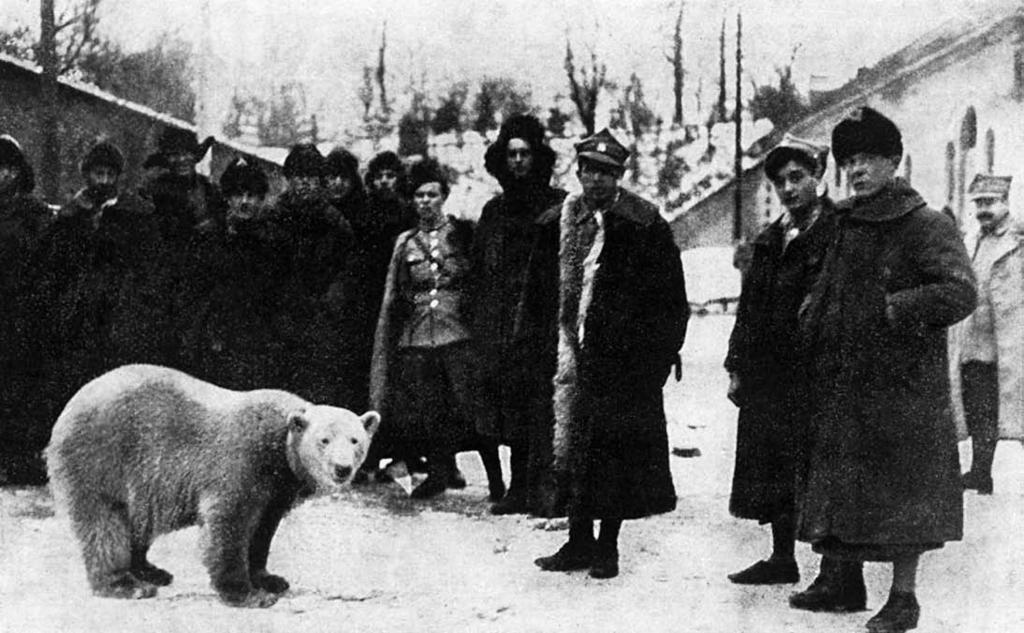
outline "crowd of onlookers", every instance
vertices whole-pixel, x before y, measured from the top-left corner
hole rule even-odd
[[[117,145],[101,139],[80,158],[82,186],[56,213],[33,194],[33,169],[15,138],[0,137],[0,337],[3,473],[5,482],[41,482],[45,477],[39,456],[62,405],[85,382],[121,364],[143,362],[173,366],[231,389],[278,387],[315,401],[334,403],[357,410],[366,408],[370,354],[386,271],[396,236],[417,222],[404,185],[405,166],[393,152],[378,154],[362,176],[355,156],[340,147],[325,157],[313,145],[294,146],[283,166],[287,187],[275,200],[268,199],[269,177],[255,164],[238,157],[214,182],[195,171],[208,148],[190,132],[168,127],[160,137],[156,151],[145,161],[146,183],[134,192],[121,186],[124,158]]]

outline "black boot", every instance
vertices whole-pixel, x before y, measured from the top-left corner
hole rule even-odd
[[[454,458],[452,454],[444,453],[432,453],[428,458],[428,477],[412,491],[410,496],[415,499],[424,499],[436,496],[442,493],[449,487],[453,472]]]
[[[588,519],[570,519],[569,532],[569,540],[555,554],[535,559],[535,563],[542,571],[572,571],[586,569],[590,567],[592,563],[597,543],[593,535],[593,522]]]
[[[791,607],[804,610],[819,612],[845,612],[860,611],[866,609],[866,589],[863,578],[862,563],[856,562],[840,561],[823,556],[819,575],[806,590],[790,595],[789,602]]]
[[[963,475],[962,480],[964,489],[972,489],[983,495],[991,495],[993,491],[993,481],[991,473],[997,441],[993,439],[972,436],[972,465],[971,470]]]
[[[892,591],[886,603],[879,612],[865,623],[868,631],[872,633],[903,633],[908,630],[916,628],[918,623],[920,612],[920,607],[913,592],[902,592]]]

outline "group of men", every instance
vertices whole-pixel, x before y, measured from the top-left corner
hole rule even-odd
[[[951,215],[929,209],[921,197],[897,172],[903,153],[902,135],[894,122],[870,107],[860,107],[833,128],[830,149],[789,135],[765,157],[764,169],[786,211],[754,240],[725,366],[730,378],[728,397],[740,408],[730,512],[772,526],[772,556],[728,576],[736,584],[796,583],[801,578],[794,556],[795,539],[809,542],[822,557],[819,575],[808,588],[789,597],[791,607],[813,611],[846,612],[866,609],[867,599],[862,567],[868,560],[892,563],[892,584],[887,602],[866,624],[872,633],[901,632],[917,626],[920,610],[915,591],[919,555],[963,537],[963,489],[991,495],[993,454],[998,437],[1021,437],[1020,330],[1024,261],[1007,206],[1011,177],[978,175],[969,187],[979,226],[969,252]],[[972,468],[961,475],[950,376],[950,348],[973,447]],[[851,197],[836,204],[820,192],[829,149],[850,186]],[[962,321],[951,338],[947,330]]]
[[[1008,227],[1008,178],[980,175],[970,187],[981,230],[970,255],[953,219],[927,207],[921,196],[896,174],[903,154],[902,133],[885,115],[863,106],[834,127],[830,149],[788,135],[763,164],[786,211],[755,240],[726,361],[730,399],[741,408],[731,512],[772,525],[773,556],[729,577],[741,585],[799,581],[793,542],[807,540],[822,557],[818,578],[790,600],[792,607],[817,611],[854,611],[866,608],[863,561],[890,561],[894,579],[887,604],[866,624],[872,632],[904,631],[917,625],[916,574],[919,555],[961,538],[963,487],[992,493],[991,466],[996,438],[1008,308],[1022,277],[1018,240]],[[58,405],[86,379],[121,363],[143,361],[174,365],[229,387],[278,386],[315,400],[361,408],[366,402],[366,374],[384,278],[395,237],[417,221],[400,194],[404,165],[388,152],[370,162],[365,193],[355,157],[341,149],[325,157],[311,145],[295,146],[284,163],[287,190],[266,206],[267,178],[258,168],[239,159],[224,172],[219,189],[194,171],[206,148],[192,135],[170,130],[147,165],[159,173],[137,195],[119,190],[124,158],[113,144],[100,142],[82,159],[83,188],[54,216],[32,195],[32,170],[15,140],[0,136],[0,223],[3,304],[1,364],[6,374],[0,401],[6,419],[4,446],[34,447]],[[619,186],[630,152],[606,129],[576,144],[580,195],[549,186],[554,157],[535,118],[512,117],[485,158],[503,190],[485,208],[474,237],[474,332],[478,335],[487,391],[504,442],[512,447],[512,484],[494,513],[569,514],[568,543],[535,563],[546,572],[585,569],[599,579],[618,574],[618,535],[622,521],[674,509],[661,388],[678,360],[689,312],[678,249],[656,207]],[[947,362],[947,328],[968,318],[957,357],[975,458],[971,472],[960,475]],[[829,149],[853,193],[838,204],[819,193]]]
[[[141,362],[172,366],[229,388],[281,387],[311,400],[364,409],[375,314],[394,237],[415,222],[414,212],[400,195],[401,160],[388,151],[372,161],[365,176],[371,192],[366,195],[355,157],[341,148],[324,157],[312,144],[295,145],[284,163],[285,192],[270,201],[268,176],[255,164],[238,157],[215,183],[195,171],[210,146],[188,131],[167,127],[159,137],[156,151],[145,160],[146,180],[136,192],[123,187],[124,156],[110,140],[98,140],[79,161],[83,185],[56,213],[33,194],[33,169],[15,138],[0,136],[0,255],[3,259],[0,326],[0,359],[5,379],[0,392],[1,482],[40,483],[46,480],[40,455],[62,404],[87,381],[119,365]]]

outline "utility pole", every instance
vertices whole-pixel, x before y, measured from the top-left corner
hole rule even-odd
[[[54,0],[41,0],[40,7],[41,26],[39,46],[37,54],[42,69],[41,84],[42,107],[38,111],[38,124],[41,135],[41,158],[39,172],[44,197],[51,203],[61,203],[59,187],[61,169],[60,150],[60,111],[58,87],[58,63],[56,49],[56,28]]]
[[[736,61],[736,72],[734,120],[735,126],[734,168],[735,178],[733,232],[733,240],[739,242],[743,237],[742,178],[742,80],[742,21],[741,10],[737,9]]]

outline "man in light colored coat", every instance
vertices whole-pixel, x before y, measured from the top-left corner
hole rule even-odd
[[[969,188],[969,195],[975,204],[979,230],[969,238],[967,246],[978,282],[978,306],[961,329],[958,361],[960,368],[962,401],[973,453],[971,470],[963,476],[964,488],[977,490],[979,494],[991,494],[993,490],[992,465],[998,439],[1024,439],[1024,300],[1024,253],[1021,246],[1021,235],[1013,229],[1008,203],[1011,177],[978,174]]]

